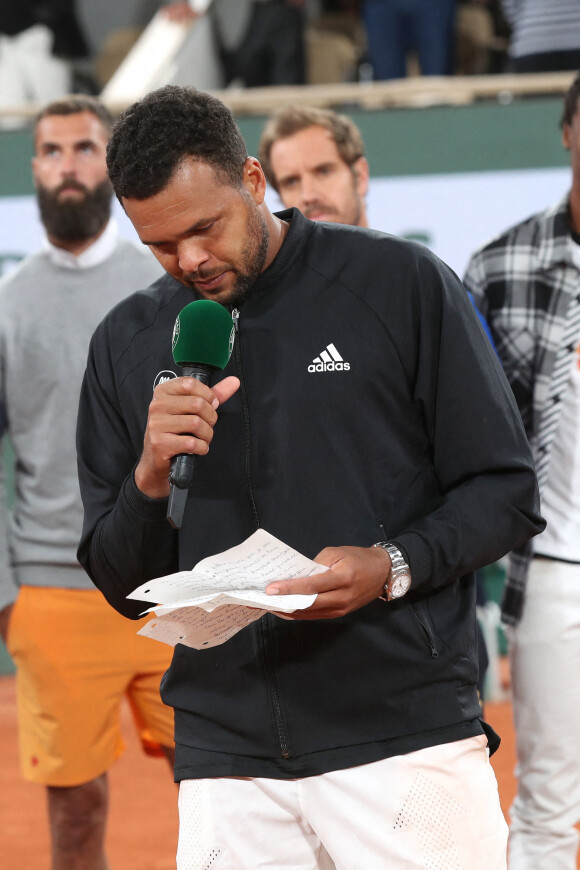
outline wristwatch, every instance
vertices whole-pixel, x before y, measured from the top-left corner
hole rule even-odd
[[[374,548],[379,547],[383,548],[388,554],[391,560],[391,568],[385,584],[383,588],[383,594],[378,597],[383,600],[388,601],[403,597],[410,588],[412,580],[410,569],[398,547],[393,544],[386,542],[378,542],[373,545]]]

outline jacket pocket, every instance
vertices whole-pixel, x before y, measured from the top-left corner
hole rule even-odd
[[[431,618],[428,612],[425,602],[419,601],[411,604],[411,608],[419,631],[422,642],[426,644],[433,659],[437,659],[439,656],[438,642]],[[378,522],[379,529],[381,534],[380,540],[387,541],[389,540],[383,523]]]
[[[431,619],[424,602],[414,602],[411,606],[415,618],[421,635],[429,649],[431,657],[435,659],[439,657],[438,640]]]

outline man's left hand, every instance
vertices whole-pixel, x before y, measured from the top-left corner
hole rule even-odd
[[[331,619],[340,617],[360,608],[381,595],[390,570],[390,558],[382,547],[373,548],[353,547],[342,547],[326,548],[315,557],[315,561],[328,567],[329,571],[308,577],[277,581],[268,585],[266,592],[271,595],[300,594],[318,594],[315,602],[307,609],[292,612],[291,619]]]

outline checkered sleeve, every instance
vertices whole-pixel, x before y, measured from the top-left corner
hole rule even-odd
[[[486,316],[505,372],[515,397],[534,456],[540,492],[545,482],[552,443],[558,420],[557,409],[569,368],[570,348],[576,346],[580,330],[580,298],[578,294],[578,268],[571,262],[567,196],[561,202],[513,227],[475,252],[470,261],[464,279],[465,285],[472,293],[477,306]],[[508,624],[517,624],[522,615],[529,564],[533,555],[532,540],[510,554],[508,574],[502,602],[502,618]]]

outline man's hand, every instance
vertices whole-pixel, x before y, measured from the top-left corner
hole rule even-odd
[[[343,616],[367,604],[381,595],[390,569],[390,558],[383,548],[368,548],[348,547],[326,548],[313,560],[328,567],[329,571],[309,577],[279,581],[269,584],[265,591],[269,594],[319,594],[312,606],[304,610],[295,611],[290,615],[295,619],[330,619]]]
[[[0,610],[0,636],[5,644],[6,644],[8,632],[8,628],[11,615],[13,608],[13,604],[11,604]]]
[[[155,389],[150,406],[142,456],[135,471],[135,481],[138,488],[150,498],[160,498],[168,496],[170,489],[168,479],[172,457],[182,453],[204,455],[208,453],[213,434],[213,430],[218,418],[217,407],[231,397],[240,386],[239,378],[229,376],[211,388],[191,377],[181,377],[164,382]]]
[[[162,12],[169,20],[180,23],[188,23],[198,17],[198,14],[194,11],[186,0],[173,0],[173,1],[162,7]]]

